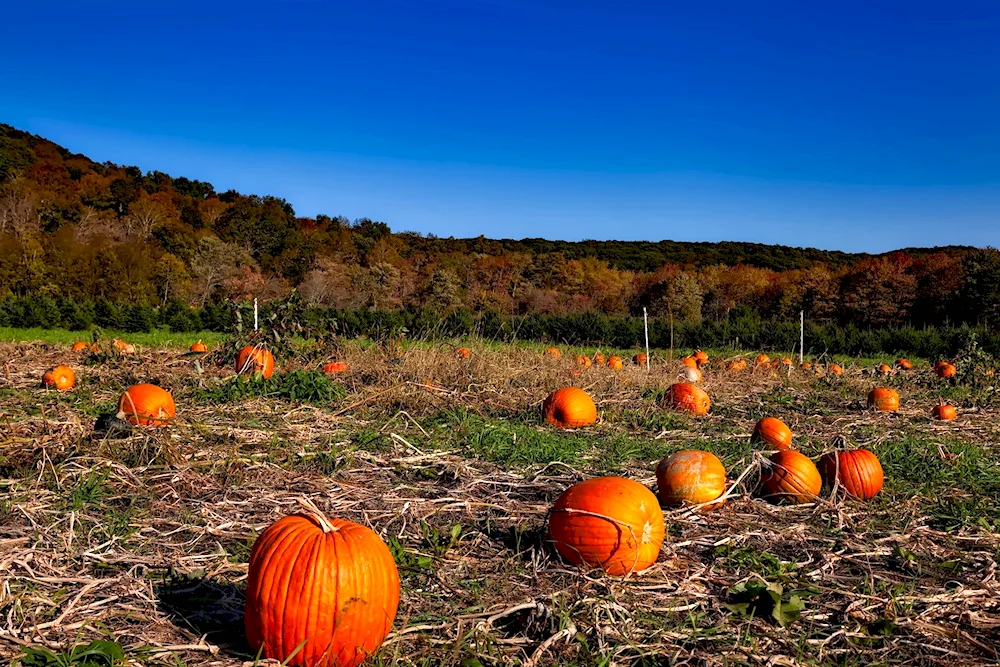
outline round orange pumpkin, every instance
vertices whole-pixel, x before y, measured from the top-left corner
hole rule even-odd
[[[771,502],[786,500],[795,503],[811,502],[821,491],[822,481],[816,465],[806,456],[794,450],[789,449],[777,452],[770,459],[770,463],[762,473],[760,483],[762,497]]]
[[[144,383],[131,386],[121,396],[119,402],[119,410],[121,417],[133,424],[160,427],[167,426],[176,413],[175,403],[170,393],[158,386]]]
[[[812,369],[812,364],[809,362],[803,362],[800,366],[801,369],[806,370]]]
[[[785,366],[790,367],[794,364],[793,363],[791,359],[786,357],[782,359],[780,363]]]
[[[709,363],[709,358],[708,354],[700,349],[697,349],[693,355],[700,365],[705,365]]]
[[[592,361],[593,365],[600,367],[605,365],[606,361],[605,356],[599,352],[594,354]]]
[[[263,379],[269,379],[273,374],[275,362],[272,353],[264,347],[260,346],[252,346],[248,345],[241,349],[238,355],[236,363],[236,370],[238,374],[250,373],[253,374],[259,373]]]
[[[674,383],[667,391],[664,397],[665,404],[674,408],[686,411],[694,415],[699,416],[707,414],[711,404],[708,394],[700,388],[690,383]]]
[[[690,356],[686,356],[681,359],[682,364],[690,368],[697,369],[699,365],[696,357]]]
[[[951,378],[955,376],[957,371],[955,366],[953,364],[946,362],[942,362],[936,366],[936,372],[939,377],[944,378]]]
[[[200,340],[199,340],[193,344],[189,347],[190,352],[207,353],[208,351],[207,345]]]
[[[346,362],[338,361],[334,361],[328,363],[323,366],[323,372],[330,374],[335,374],[345,372],[349,370],[349,366]]]
[[[776,450],[785,450],[791,448],[792,444],[792,432],[785,422],[779,419],[772,417],[764,417],[757,422],[754,429],[752,437],[752,441],[757,442],[763,442],[768,444]]]
[[[456,357],[460,359],[467,359],[471,357],[471,350],[465,347],[458,347],[455,352]]]
[[[80,353],[81,352],[86,352],[88,348],[88,344],[82,341],[74,343],[71,349],[74,352]]]
[[[891,388],[880,387],[874,389],[869,392],[867,402],[869,407],[873,407],[879,411],[895,412],[899,409],[900,398],[898,392]]]
[[[549,347],[544,350],[544,355],[551,358],[556,359],[561,359],[562,356],[560,351],[554,347]]]
[[[54,388],[60,391],[66,391],[72,388],[75,383],[75,374],[73,370],[67,366],[63,365],[59,365],[47,371],[43,376],[42,382],[45,387]]]
[[[912,370],[913,365],[908,359],[904,358],[898,358],[895,363],[901,369],[905,371]]]
[[[726,367],[728,371],[735,372],[739,372],[746,369],[747,365],[747,360],[744,358],[739,358],[728,363]]]
[[[572,564],[600,567],[609,575],[622,576],[643,571],[652,565],[657,559],[665,534],[663,514],[658,501],[649,489],[635,481],[618,477],[591,478],[570,487],[555,502],[549,521],[549,535],[558,553]]]
[[[592,364],[591,359],[585,355],[577,355],[575,360],[578,365],[584,368],[590,368]]]
[[[943,421],[949,421],[957,418],[957,411],[955,407],[948,404],[943,403],[936,405],[933,409],[932,414],[935,419]]]
[[[824,482],[832,487],[836,479],[849,494],[860,499],[869,499],[875,496],[882,488],[884,480],[884,473],[877,456],[868,450],[859,449],[851,451],[830,452],[822,456],[819,463],[819,468]]]
[[[622,358],[616,355],[610,356],[607,361],[607,366],[613,370],[619,370],[623,368],[623,363]]]
[[[639,353],[633,356],[633,362],[634,365],[642,366],[646,366],[648,361],[648,356],[644,353]]]
[[[121,339],[116,338],[112,340],[112,345],[120,352],[124,352],[125,347],[127,344]]]
[[[770,362],[770,357],[767,355],[762,353],[757,356],[755,360],[755,364],[759,366],[764,366]]]
[[[267,528],[256,541],[250,556],[244,619],[246,637],[252,649],[264,657],[297,667],[356,667],[374,654],[392,628],[400,598],[400,578],[392,554],[381,538],[368,527],[342,519],[328,519],[316,510],[284,517]]]
[[[550,423],[560,428],[567,429],[578,428],[595,424],[597,413],[595,403],[587,393],[577,387],[565,387],[550,394],[543,403],[542,409],[544,418]]]
[[[101,354],[103,350],[102,349],[101,345],[98,343],[94,343],[90,348],[90,352],[93,354]]]
[[[892,373],[892,369],[888,364],[882,363],[878,368],[878,372],[884,375],[889,375]]]
[[[843,376],[843,369],[840,365],[835,363],[831,363],[828,367],[827,371],[829,375],[839,376]]]
[[[682,450],[662,459],[656,469],[659,499],[666,505],[671,507],[683,504],[699,504],[708,503],[719,498],[726,491],[726,471],[721,461],[713,453],[697,450]]]

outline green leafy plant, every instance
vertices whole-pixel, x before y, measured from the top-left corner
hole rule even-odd
[[[125,654],[123,648],[116,642],[101,640],[96,640],[86,645],[81,644],[74,646],[64,653],[57,654],[46,648],[42,647],[25,649],[25,655],[20,658],[21,667],[112,667],[125,661]]]
[[[786,627],[796,621],[804,608],[804,604],[799,594],[785,594],[783,585],[757,580],[753,580],[737,584],[729,589],[729,601],[725,605],[730,612],[743,617],[769,618],[782,627]]]

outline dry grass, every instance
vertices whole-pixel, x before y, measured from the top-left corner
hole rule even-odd
[[[655,399],[680,369],[591,369],[572,379],[572,359],[555,362],[522,350],[475,347],[471,360],[457,360],[448,346],[390,349],[347,345],[341,355],[352,367],[333,403],[299,403],[269,396],[211,404],[206,397],[232,375],[231,369],[164,350],[87,367],[60,345],[0,345],[0,533],[0,656],[12,660],[30,645],[59,651],[98,638],[116,639],[137,664],[235,665],[254,660],[242,637],[241,606],[247,559],[255,536],[307,495],[327,513],[370,525],[390,543],[402,568],[403,596],[395,631],[373,664],[425,665],[830,664],[923,664],[978,665],[995,662],[1000,619],[995,590],[1000,473],[996,465],[997,430],[989,410],[974,410],[973,397],[960,388],[944,389],[925,374],[890,380],[902,390],[904,408],[895,416],[865,412],[862,397],[876,381],[854,368],[839,382],[802,374],[708,372],[704,385],[714,401],[712,415],[697,421],[659,409]],[[709,447],[723,458],[733,480],[749,471],[724,508],[711,513],[667,512],[668,534],[659,563],[640,576],[619,580],[567,566],[545,545],[545,514],[560,491],[591,474],[620,473],[652,486],[654,463],[664,454],[688,447]],[[829,497],[801,507],[771,506],[749,496],[759,456],[747,442],[754,420],[767,413],[787,419],[803,452],[817,456],[836,435],[870,447],[882,457],[890,480],[884,493],[869,504]],[[94,418],[131,382],[153,380],[173,391],[179,410],[174,426],[113,439],[93,434]],[[732,613],[730,587],[752,579],[777,584],[805,601],[801,617],[786,627]],[[563,435],[537,423],[535,411],[547,392],[572,381],[595,396],[602,418],[594,428]],[[62,396],[36,388],[43,369],[69,359],[78,373],[78,389]],[[930,406],[945,394],[965,407],[957,424],[931,423]]]

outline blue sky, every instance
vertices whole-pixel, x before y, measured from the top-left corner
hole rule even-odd
[[[395,229],[458,236],[707,240],[740,240],[872,252],[917,245],[999,243],[1000,197],[1000,5],[994,2],[636,2],[628,3],[483,0],[225,3],[130,3],[97,1],[84,3],[20,3],[5,10],[5,57],[0,63],[0,121],[37,133],[94,158],[211,181],[218,188],[282,196],[302,215],[326,214],[381,219]]]

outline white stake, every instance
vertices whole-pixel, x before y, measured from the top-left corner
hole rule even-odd
[[[257,332],[258,330],[258,299],[254,297],[254,331]]]
[[[804,310],[800,310],[800,366],[804,360]]]
[[[644,314],[644,322],[645,338],[646,358],[646,362],[647,370],[649,370],[650,366],[649,350],[648,327],[648,318],[647,311],[646,307],[643,308]]]

